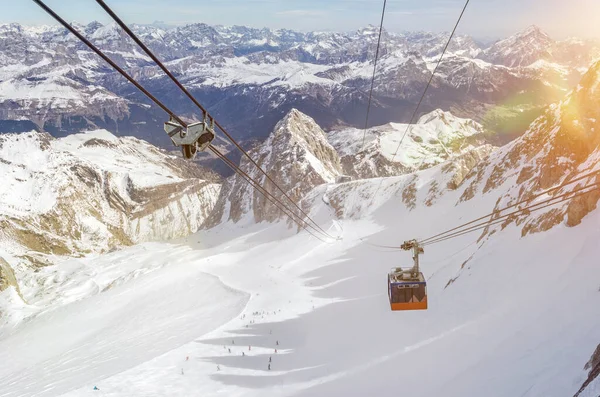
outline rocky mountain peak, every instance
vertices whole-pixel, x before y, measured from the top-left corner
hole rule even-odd
[[[522,31],[517,33],[516,36],[519,37],[535,36],[536,37],[549,37],[539,26],[535,25],[531,25]]]
[[[480,57],[486,61],[511,67],[525,67],[539,60],[552,59],[550,48],[556,43],[537,26],[533,25],[522,31],[503,40],[500,40],[484,51]]]
[[[342,171],[339,155],[327,140],[325,133],[314,120],[296,109],[292,109],[278,122],[273,131],[264,143],[251,150],[249,154],[274,181],[297,203],[311,190],[318,185],[335,182],[336,177],[340,175]],[[224,193],[217,204],[217,208],[208,225],[215,225],[221,222],[230,220],[237,222],[244,218],[250,217],[250,222],[273,221],[287,217],[263,196],[257,192],[238,176],[228,178]],[[242,159],[240,166],[244,171],[263,184],[275,196],[287,203],[287,200],[280,191],[275,189],[257,169],[249,161]]]
[[[85,33],[89,35],[94,34],[96,31],[104,26],[103,24],[99,22],[94,20],[86,25],[85,28]]]
[[[325,133],[315,121],[315,120],[296,109],[292,109],[287,114],[275,127],[273,132],[264,145],[277,149],[282,154],[292,151],[295,160],[303,160],[311,164],[316,172],[318,172],[324,182],[333,182],[335,178],[342,171],[337,153],[327,140]]]
[[[406,174],[423,168],[427,168],[468,152],[484,144],[483,136],[483,127],[472,120],[459,118],[448,112],[438,109],[420,117],[416,124],[411,125],[400,123],[393,123],[371,128],[366,131],[352,128],[343,130],[333,131],[328,135],[328,139],[341,155],[345,174],[360,178],[366,178]]]
[[[368,24],[366,27],[358,29],[357,33],[360,35],[378,35],[379,33],[379,27],[375,26],[371,24]]]
[[[294,108],[293,108],[277,123],[273,131],[272,136],[275,137],[287,136],[294,141],[292,143],[301,142],[305,142],[310,144],[310,142],[315,140],[322,141],[326,141],[325,133],[316,122],[314,119]]]

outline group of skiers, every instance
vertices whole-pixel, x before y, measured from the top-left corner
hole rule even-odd
[[[271,370],[272,356],[269,356],[269,360],[267,368],[269,370]],[[231,349],[224,345],[223,348],[228,350],[228,353],[231,353]],[[232,339],[231,344],[235,346],[235,340]],[[279,342],[280,341],[276,340],[276,346],[279,346]],[[220,371],[220,367],[221,366],[217,365],[217,371]],[[248,346],[248,351],[251,351],[251,345]],[[244,351],[241,352],[242,356],[246,355]],[[277,353],[277,348],[275,348],[273,353]],[[272,334],[272,330],[271,329],[270,334]],[[185,359],[189,359],[189,357]]]
[[[272,356],[269,356],[269,360],[268,363],[267,368],[269,371],[271,370]],[[225,346],[223,346],[223,348],[228,350],[228,353],[231,353],[231,348],[229,348]],[[101,390],[96,386],[94,386],[93,390],[97,391]],[[221,371],[220,365],[217,365],[217,371]],[[275,345],[279,347],[279,342],[277,339]],[[181,374],[184,375],[184,370],[185,369],[181,368]],[[235,341],[233,339],[230,344],[235,345]],[[189,356],[186,356],[185,361],[189,361]],[[248,351],[251,351],[251,347],[249,344],[248,349]],[[273,353],[277,353],[277,348],[275,348]],[[245,356],[245,352],[243,350],[242,352],[242,356]],[[272,331],[270,331],[270,334],[272,334]]]

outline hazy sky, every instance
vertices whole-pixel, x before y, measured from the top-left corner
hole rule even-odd
[[[183,24],[201,22],[210,24],[241,25],[256,27],[288,28],[305,31],[316,30],[350,31],[369,24],[378,25],[383,1],[379,0],[105,0],[128,23],[151,23],[158,20],[171,24]],[[600,0],[471,0],[460,29],[460,33],[467,33],[482,38],[505,37],[534,23],[555,38],[562,38],[567,36],[600,37]],[[391,31],[415,30],[438,31],[450,31],[463,5],[465,0],[388,0],[385,28]],[[32,0],[0,0],[0,23],[16,22],[27,25],[54,24],[52,20]],[[45,0],[67,20],[85,23],[94,20],[107,23],[108,19],[94,0]]]

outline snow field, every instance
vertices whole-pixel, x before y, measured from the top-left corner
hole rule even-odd
[[[38,376],[14,376],[31,358],[21,358],[21,363],[0,369],[0,381],[11,380],[11,389],[0,396],[63,395],[71,397],[92,395],[117,396],[206,395],[251,396],[258,395],[293,396],[366,395],[393,396],[401,389],[415,396],[513,395],[558,396],[574,394],[585,378],[583,367],[600,334],[600,320],[596,314],[600,303],[600,269],[595,265],[596,243],[600,230],[597,213],[589,217],[576,230],[560,226],[548,232],[521,239],[512,226],[482,244],[472,244],[477,235],[465,236],[427,248],[421,264],[428,279],[430,310],[419,312],[391,312],[387,301],[386,274],[391,267],[410,264],[410,254],[376,249],[353,237],[372,234],[368,240],[385,244],[411,232],[422,234],[435,227],[433,218],[410,231],[421,212],[393,211],[391,205],[382,206],[371,221],[343,222],[345,240],[332,244],[320,244],[304,233],[292,237],[282,225],[249,227],[239,230],[227,224],[173,244],[142,245],[117,253],[121,260],[139,258],[157,268],[100,294],[37,317],[0,344],[14,346],[9,354],[24,356],[38,350],[40,342],[25,350],[26,340],[44,340],[41,335],[56,335],[57,328],[70,336],[49,352]],[[89,266],[108,269],[97,278],[101,285],[118,274],[109,256],[96,258]],[[386,217],[388,228],[379,228],[378,217]],[[161,340],[165,349],[147,348]],[[320,222],[327,212],[324,207],[317,212]],[[273,358],[271,372],[267,368],[269,356]],[[220,321],[205,320],[218,314]],[[228,287],[214,285],[219,279]]]

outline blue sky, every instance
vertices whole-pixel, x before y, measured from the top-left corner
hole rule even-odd
[[[236,24],[257,27],[287,28],[305,31],[316,30],[350,31],[366,25],[379,23],[382,0],[105,0],[126,22],[151,23],[158,20],[174,25],[199,22],[228,25]],[[600,37],[600,26],[597,22],[600,15],[600,0],[472,0],[464,17],[460,32],[483,38],[503,37],[535,23],[556,39],[569,36]],[[386,29],[393,31],[412,30],[447,31],[451,29],[465,0],[389,0],[385,23]],[[0,23],[15,22],[30,25],[54,23],[32,0],[0,0]],[[88,22],[94,20],[107,23],[108,19],[94,0],[47,0],[45,1],[69,21]]]

